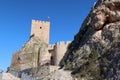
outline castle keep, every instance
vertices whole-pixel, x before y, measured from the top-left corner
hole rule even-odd
[[[30,36],[33,37],[31,36],[35,36],[39,37],[40,40],[45,42],[48,43],[49,43],[49,38],[50,26],[50,22],[40,21],[36,20],[32,20],[31,28],[31,32]]]

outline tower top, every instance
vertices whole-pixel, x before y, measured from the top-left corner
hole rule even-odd
[[[49,21],[45,21],[37,20],[32,20],[32,23],[41,23],[50,25],[50,22]]]
[[[49,38],[50,26],[50,22],[46,21],[32,20],[31,28],[31,32],[30,36],[36,36],[37,37],[42,41],[46,43],[49,43]]]

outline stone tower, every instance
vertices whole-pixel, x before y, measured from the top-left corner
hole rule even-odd
[[[40,21],[36,20],[32,20],[31,28],[31,32],[30,36],[32,37],[33,36],[39,37],[40,40],[44,42],[49,44],[49,36],[50,26],[50,22]]]

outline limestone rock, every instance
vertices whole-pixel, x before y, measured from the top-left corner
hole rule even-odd
[[[74,39],[71,44],[70,44],[66,53],[62,61],[61,62],[61,67],[65,67],[65,69],[70,70],[72,70],[73,77],[82,78],[86,79],[87,80],[105,80],[103,79],[112,80],[120,80],[120,8],[120,1],[118,0],[99,0],[86,18],[82,25],[80,30],[74,38]]]
[[[12,62],[10,68],[10,69],[19,71],[31,68],[37,67],[41,65],[43,65],[50,62],[50,58],[47,56],[51,56],[50,55],[48,52],[48,44],[45,43],[40,40],[38,40],[40,39],[36,37],[32,37],[28,42],[23,45],[22,49],[18,51],[13,54]]]
[[[94,10],[93,8],[93,10],[90,15],[91,15],[92,20],[91,24],[93,28],[94,27],[97,31],[98,30],[104,27],[104,25],[107,25],[105,24],[115,22],[120,20],[120,9],[119,11],[120,5],[120,1],[118,0],[109,0],[111,1],[106,0],[100,3],[102,4],[97,7],[96,6]]]

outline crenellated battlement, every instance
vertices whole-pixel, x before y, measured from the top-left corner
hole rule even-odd
[[[69,45],[71,42],[72,41],[66,41],[66,45]]]
[[[48,46],[49,50],[55,49],[54,48],[55,44],[51,44],[53,45],[49,45],[49,48]]]
[[[63,41],[59,41],[61,42],[57,42],[56,45],[58,46],[65,45],[63,46],[67,46],[72,42],[70,41],[65,41],[67,42]]]
[[[32,20],[32,23],[43,24],[51,25],[50,24],[50,22],[49,21],[45,21],[37,20]]]
[[[67,42],[63,41],[59,41],[61,42],[58,42],[54,44],[50,44],[48,48],[50,50],[54,50],[56,46],[57,48],[60,47],[66,47],[72,42],[70,41],[65,41]]]

